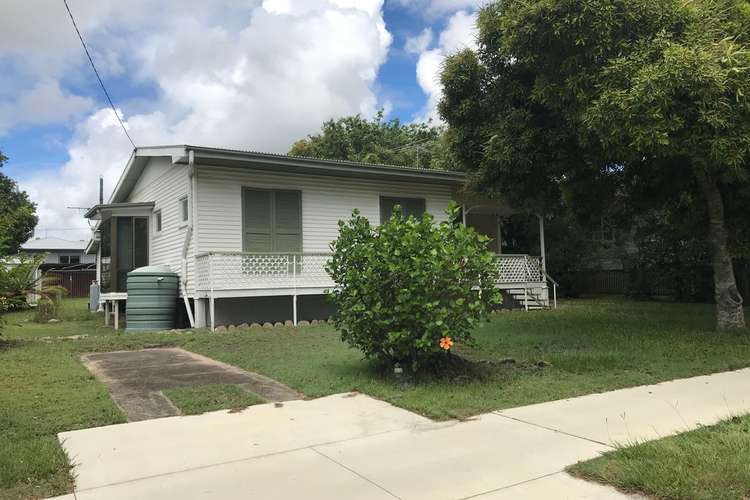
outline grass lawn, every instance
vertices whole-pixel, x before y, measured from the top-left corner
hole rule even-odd
[[[0,331],[4,339],[20,338],[27,339],[47,337],[59,337],[79,335],[109,335],[113,333],[112,327],[105,327],[102,320],[103,316],[90,313],[87,308],[88,299],[84,298],[63,299],[60,317],[61,321],[54,323],[34,323],[35,310],[33,309],[5,315],[3,318],[6,322],[5,328]]]
[[[266,402],[263,398],[234,385],[216,384],[201,386],[180,388],[163,391],[165,395],[184,415],[194,415],[227,408],[236,410],[240,410],[249,406]]]
[[[605,299],[568,301],[556,311],[499,313],[476,331],[477,348],[457,347],[457,353],[474,363],[470,373],[458,373],[435,380],[400,378],[376,370],[371,363],[362,360],[360,353],[342,345],[337,332],[327,325],[267,330],[234,330],[218,333],[203,331],[179,334],[159,333],[126,334],[102,327],[102,316],[86,313],[84,301],[68,300],[62,323],[37,325],[29,320],[29,312],[7,315],[0,350],[0,498],[25,498],[65,493],[71,486],[67,462],[56,440],[56,432],[121,422],[125,420],[104,389],[77,360],[81,353],[163,346],[178,346],[279,380],[310,397],[357,390],[436,419],[467,417],[481,412],[672,379],[750,366],[750,335],[714,333],[712,306],[639,302]],[[210,394],[198,390],[184,396],[183,411],[226,408],[249,404],[222,390]],[[89,337],[78,340],[48,339],[83,334]]]
[[[724,421],[716,425],[658,440],[618,449],[593,460],[578,464],[569,470],[576,475],[611,485],[625,491],[642,493],[660,499],[731,500],[742,500],[750,497],[750,414]]]
[[[78,354],[70,342],[50,344],[38,341],[11,341],[0,344],[0,498],[35,498],[61,494],[72,489],[68,461],[55,435],[62,431],[122,422],[126,419],[112,401],[105,387],[94,380],[88,371],[78,360]]]

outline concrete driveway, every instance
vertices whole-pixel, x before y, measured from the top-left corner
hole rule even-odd
[[[676,381],[489,413],[467,421],[436,422],[361,394],[341,394],[318,399],[254,406],[236,414],[224,411],[189,417],[173,417],[63,433],[59,437],[74,464],[77,477],[75,498],[80,500],[140,498],[311,499],[348,498],[399,499],[605,499],[628,498],[612,489],[575,479],[562,472],[567,465],[595,457],[618,443],[656,438],[710,424],[728,416],[750,411],[750,369]]]
[[[84,354],[80,360],[96,377],[106,385],[114,401],[131,422],[178,415],[179,411],[161,391],[168,389],[215,384],[233,384],[261,396],[268,402],[275,402],[302,399],[303,395],[272,379],[178,348],[152,348],[148,349]]]

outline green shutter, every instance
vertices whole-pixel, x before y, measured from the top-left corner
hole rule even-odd
[[[274,236],[273,240],[273,251],[285,253],[290,252],[301,252],[302,248],[301,205],[301,197],[299,191],[273,191],[274,200],[273,211],[273,232]]]
[[[392,215],[394,205],[400,205],[402,210],[402,215],[407,219],[409,216],[420,217],[426,212],[425,203],[425,199],[421,198],[407,198],[385,197],[380,197],[380,214],[381,224],[388,220]]]
[[[393,207],[395,204],[393,198],[381,197],[380,200],[380,223],[382,224],[389,220],[392,215]]]
[[[403,211],[405,217],[413,216],[419,218],[424,214],[425,210],[425,200],[418,198],[405,198],[400,201]]]
[[[275,191],[245,188],[243,192],[243,251],[250,252],[302,252],[301,195],[299,191]]]
[[[271,252],[273,248],[271,217],[272,209],[272,192],[263,190],[247,189],[243,189],[243,251],[250,252]]]

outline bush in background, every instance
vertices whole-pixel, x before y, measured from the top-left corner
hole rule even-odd
[[[45,257],[44,255],[32,256],[22,254],[16,256],[0,258],[0,314],[29,307],[29,297],[35,298],[37,303],[48,302],[58,304],[60,298],[67,291],[57,284],[55,279],[36,272]],[[58,309],[55,305],[54,310]]]
[[[380,226],[374,226],[355,210],[350,221],[339,221],[339,237],[332,245],[333,257],[326,269],[338,287],[329,295],[337,307],[334,321],[344,341],[363,352],[366,357],[409,368],[414,371],[429,365],[435,366],[447,357],[455,344],[472,344],[472,330],[501,300],[495,285],[497,274],[494,253],[487,250],[487,238],[471,228],[449,222],[435,224],[432,216],[426,213],[420,218],[403,218],[400,208],[396,207],[391,218]],[[448,212],[450,222],[455,220],[459,209],[453,205]]]
[[[55,297],[46,298],[40,299],[37,303],[33,320],[38,323],[46,323],[53,319],[59,319],[60,305],[61,302],[59,298]]]

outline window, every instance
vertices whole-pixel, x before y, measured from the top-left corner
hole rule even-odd
[[[80,262],[80,256],[76,255],[60,255],[59,258],[59,263],[64,264],[79,264]]]
[[[162,231],[162,214],[161,210],[158,210],[154,212],[154,231],[158,233]]]
[[[601,217],[601,224],[600,241],[607,243],[613,243],[617,238],[617,233],[616,228],[612,221],[605,217]]]
[[[274,252],[285,253],[300,252],[302,248],[301,191],[266,190],[245,188],[243,192],[243,250],[247,252]]]
[[[380,220],[381,224],[390,219],[393,212],[393,206],[398,205],[401,207],[403,216],[406,217],[412,216],[417,217],[421,217],[425,211],[425,199],[421,198],[390,197],[380,196]]]
[[[188,198],[189,197],[185,196],[178,199],[180,213],[180,220],[182,225],[186,224],[189,220],[189,209]]]

